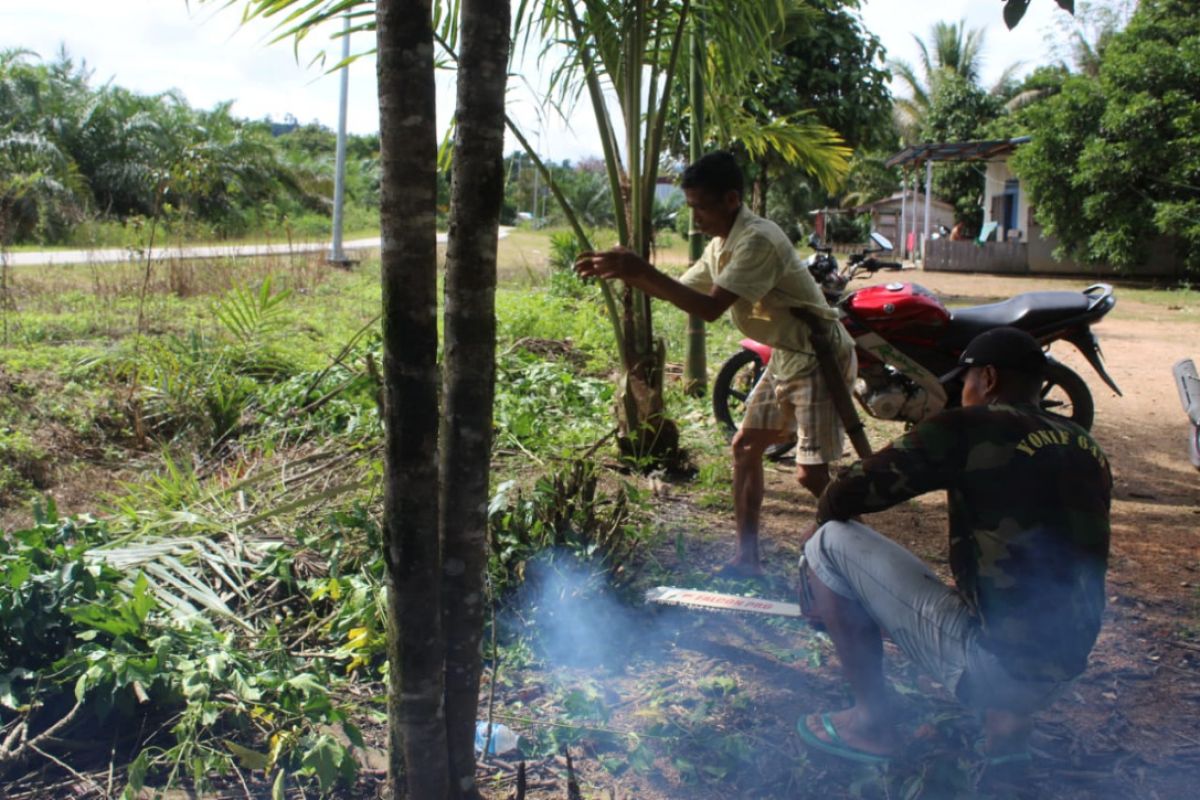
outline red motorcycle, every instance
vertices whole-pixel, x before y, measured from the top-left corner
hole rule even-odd
[[[900,282],[871,286],[843,295],[848,283],[858,275],[899,268],[898,264],[879,261],[871,254],[892,248],[888,240],[875,232],[871,236],[878,248],[851,255],[845,270],[830,269],[831,255],[822,247],[808,263],[827,297],[835,299],[844,325],[855,341],[859,372],[852,393],[869,416],[913,424],[960,402],[961,383],[940,384],[939,377],[953,368],[965,346],[978,334],[1001,325],[1024,329],[1045,346],[1060,340],[1075,345],[1104,382],[1118,394],[1122,393],[1105,369],[1099,344],[1090,328],[1116,305],[1111,286],[1097,283],[1079,292],[1047,291],[1024,293],[999,303],[948,310],[934,293],[914,283]],[[724,363],[713,384],[713,411],[719,423],[730,433],[737,429],[746,399],[770,358],[771,347],[745,338],[741,349]],[[1093,398],[1083,378],[1051,356],[1041,396],[1041,406],[1090,430],[1094,417]]]

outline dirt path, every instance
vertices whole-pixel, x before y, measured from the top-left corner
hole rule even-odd
[[[639,634],[609,632],[609,663],[511,672],[497,700],[518,726],[531,719],[638,732],[654,742],[657,758],[642,771],[630,765],[628,741],[582,734],[572,742],[584,784],[598,797],[691,798],[773,797],[924,797],[989,796],[972,791],[969,754],[979,725],[888,644],[889,671],[913,719],[908,760],[884,774],[807,753],[792,731],[797,716],[811,710],[844,707],[848,701],[828,640],[796,623],[728,615],[644,610],[629,626]],[[1200,485],[1200,476],[1185,459],[1185,421],[1172,380],[1170,366],[1181,357],[1200,357],[1200,320],[1156,305],[1119,301],[1116,310],[1097,327],[1109,369],[1125,396],[1119,397],[1106,388],[1078,354],[1058,346],[1053,354],[1084,376],[1096,400],[1095,436],[1109,455],[1114,471],[1113,540],[1105,626],[1086,674],[1052,709],[1040,715],[1033,743],[1035,760],[1027,784],[1013,796],[1070,798],[1193,797],[1200,768]],[[729,555],[729,510],[701,510],[686,484],[673,488],[658,506],[660,524],[674,546],[654,555],[666,581],[692,581]],[[787,468],[768,469],[764,528],[772,597],[787,594],[798,554],[794,533],[812,513],[813,502],[800,494]],[[929,495],[876,516],[873,522],[945,572],[945,514],[943,498]],[[915,278],[956,305],[988,302],[1033,289],[1081,288],[1087,281],[1055,281],[923,273]],[[543,791],[529,796],[561,797],[565,785],[562,760],[540,763]],[[604,713],[589,721],[572,715],[568,700],[574,692],[596,698]],[[496,798],[507,796],[511,773],[498,768]],[[544,736],[545,727],[525,724],[523,734]]]

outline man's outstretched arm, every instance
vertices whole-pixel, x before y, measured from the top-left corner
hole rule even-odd
[[[700,317],[709,322],[715,321],[738,299],[738,295],[714,284],[709,295],[697,291],[659,271],[634,252],[621,246],[603,251],[582,253],[575,262],[575,270],[580,277],[617,278],[655,298],[666,301],[686,312]]]
[[[845,473],[826,488],[818,503],[818,524],[833,520],[844,521],[868,513],[884,510],[913,497],[950,486],[963,467],[962,446],[965,438],[958,429],[962,421],[953,414],[944,413],[922,423],[892,444],[853,464]]]

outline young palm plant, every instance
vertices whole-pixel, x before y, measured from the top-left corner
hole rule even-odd
[[[689,100],[677,89],[688,62],[685,34],[697,23],[697,6],[686,0],[545,0],[521,3],[516,16],[516,29],[544,41],[543,60],[565,45],[568,55],[558,61],[550,76],[550,98],[557,107],[569,107],[587,94],[601,136],[620,244],[650,259],[653,231],[654,192],[665,143],[677,137],[668,127],[685,119]],[[665,345],[655,334],[649,297],[629,286],[623,287],[619,311],[607,285],[602,285],[623,367],[618,389],[618,421],[625,455],[654,463],[669,461],[677,454],[678,432],[665,413],[663,393]],[[705,35],[705,94],[721,98],[738,97],[746,88],[746,77],[770,69],[771,42],[798,4],[762,1],[704,5]],[[721,140],[736,134],[756,148],[772,148],[789,162],[809,169],[821,176],[845,171],[846,153],[830,130],[799,120],[780,120],[765,130],[753,131],[729,118]],[[590,249],[585,232],[550,173],[535,156],[535,160],[581,241]],[[528,151],[527,140],[516,131]]]

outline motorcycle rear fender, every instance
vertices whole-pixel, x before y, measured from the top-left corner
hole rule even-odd
[[[1113,379],[1106,371],[1098,339],[1088,326],[1084,326],[1073,330],[1062,338],[1076,347],[1105,383],[1119,396],[1124,396]]]
[[[740,346],[757,354],[765,366],[769,361],[771,356],[772,350],[771,346],[757,341],[750,338],[744,338],[739,342]]]
[[[1185,358],[1177,362],[1173,367],[1173,371],[1182,406],[1190,421],[1195,426],[1200,427],[1200,376],[1193,361]]]

